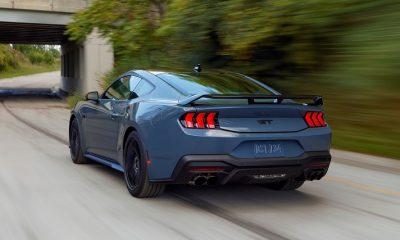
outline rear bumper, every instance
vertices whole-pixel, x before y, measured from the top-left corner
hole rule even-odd
[[[187,155],[181,158],[175,168],[171,179],[159,181],[155,182],[162,182],[178,184],[183,184],[192,183],[193,179],[198,176],[212,177],[215,184],[224,184],[233,182],[238,183],[258,183],[280,181],[289,178],[294,178],[298,180],[319,180],[326,174],[330,164],[331,156],[329,152],[307,152],[298,157],[288,158],[252,158],[250,159],[236,158],[229,155]]]

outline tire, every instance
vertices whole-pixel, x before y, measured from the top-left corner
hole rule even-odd
[[[82,150],[80,138],[80,134],[78,124],[76,119],[73,119],[72,123],[71,124],[69,135],[69,141],[71,160],[72,158],[73,163],[78,164],[85,164],[90,162],[90,160],[84,157]]]
[[[304,181],[298,181],[293,178],[291,178],[280,182],[270,183],[265,184],[264,186],[271,189],[279,191],[290,191],[295,190],[301,187],[304,183]]]
[[[165,189],[165,184],[157,183],[151,183],[148,179],[146,160],[143,148],[141,144],[138,136],[136,132],[131,132],[127,138],[124,149],[124,177],[127,188],[130,194],[135,197],[140,198],[149,198],[156,197],[163,193]]]

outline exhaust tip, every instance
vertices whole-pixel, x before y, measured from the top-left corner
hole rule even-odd
[[[216,184],[218,179],[217,176],[209,176],[207,180],[207,184],[211,185],[215,185]]]
[[[206,185],[207,183],[207,178],[204,176],[200,175],[195,177],[194,177],[190,183],[193,185],[199,186]]]
[[[324,170],[314,170],[310,172],[309,173],[307,176],[307,180],[313,181],[316,180],[320,180],[325,174]]]

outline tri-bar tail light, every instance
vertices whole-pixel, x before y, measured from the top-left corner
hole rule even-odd
[[[324,127],[327,125],[324,119],[323,118],[323,112],[315,111],[309,111],[304,115],[304,119],[308,126],[309,127],[311,128]]]
[[[219,128],[218,119],[218,114],[215,112],[188,112],[182,116],[180,120],[180,121],[185,128],[210,129],[214,129]]]

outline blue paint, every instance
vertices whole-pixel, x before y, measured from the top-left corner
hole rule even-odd
[[[85,158],[86,157],[92,160],[104,165],[112,168],[121,172],[124,172],[124,170],[121,165],[120,165],[117,163],[109,161],[93,155],[89,154],[85,154]]]

